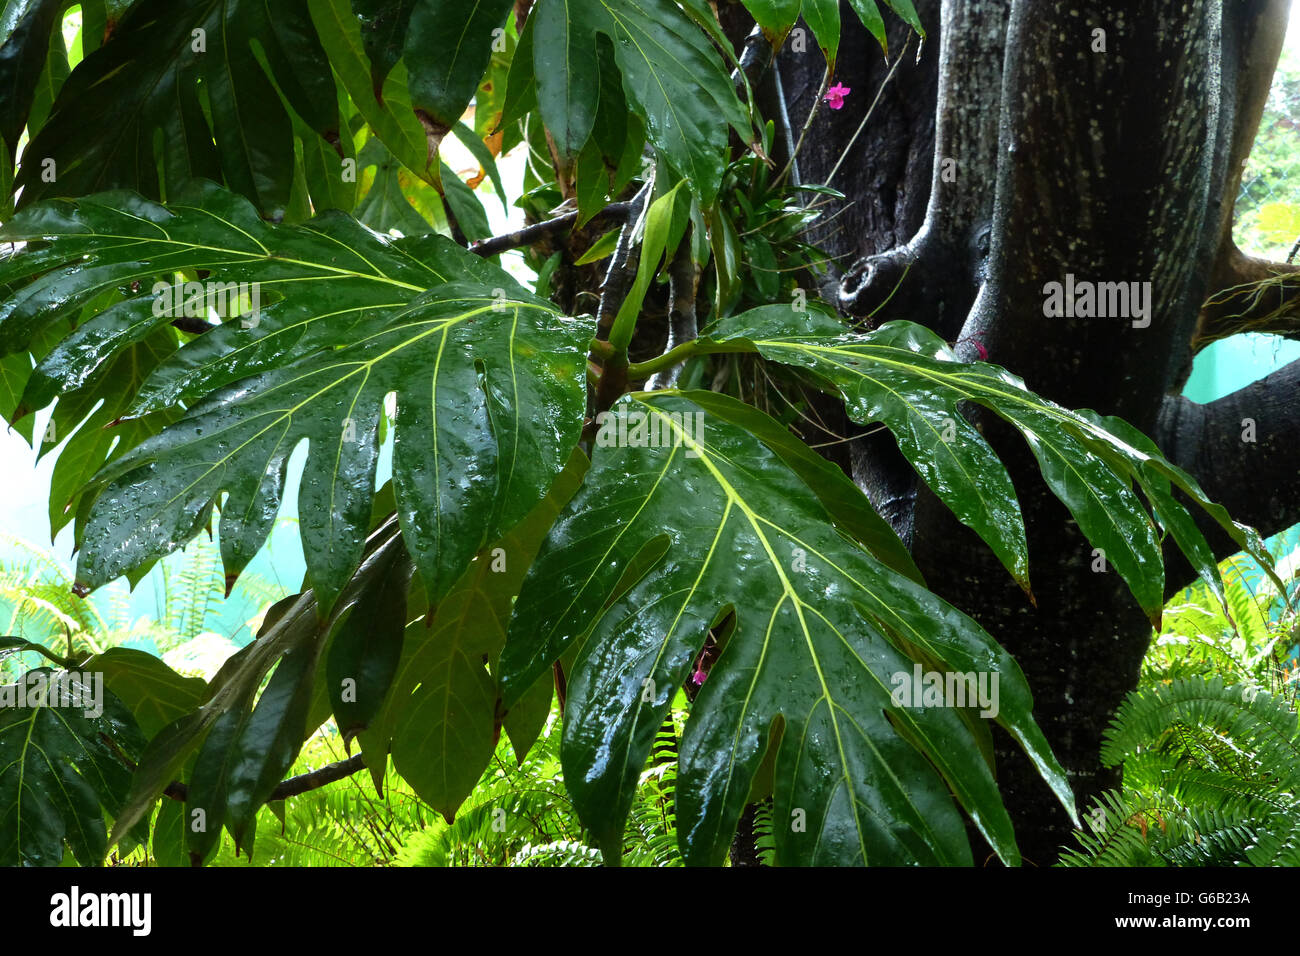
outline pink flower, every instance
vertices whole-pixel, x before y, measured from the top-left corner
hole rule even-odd
[[[692,682],[698,687],[705,681],[707,674],[704,670],[702,664],[702,662],[692,674],[691,677]]]
[[[836,110],[841,109],[844,104],[844,99],[851,91],[851,89],[837,82],[836,84],[828,89],[824,97],[824,101],[828,104],[830,108]]]

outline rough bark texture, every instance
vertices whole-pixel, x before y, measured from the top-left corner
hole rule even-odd
[[[1238,517],[1271,534],[1300,519],[1293,487],[1300,447],[1294,411],[1300,367],[1293,366],[1207,407],[1178,398],[1196,348],[1208,340],[1203,302],[1236,278],[1230,234],[1231,201],[1273,71],[1288,0],[1193,0],[1178,4],[1147,0],[949,0],[943,3],[916,4],[932,34],[920,62],[904,64],[835,184],[853,201],[822,239],[837,257],[859,255],[836,297],[849,312],[865,316],[896,291],[875,321],[907,317],[959,340],[964,357],[986,357],[1024,376],[1029,387],[1063,404],[1121,416],[1148,433]],[[1093,549],[1043,483],[1023,441],[997,422],[981,422],[1009,469],[1025,511],[1035,608],[983,544],[918,483],[889,438],[877,434],[854,442],[853,476],[909,544],[932,588],[973,615],[1016,655],[1034,688],[1037,719],[1070,774],[1081,804],[1120,779],[1099,765],[1100,736],[1124,694],[1134,687],[1151,628],[1117,574],[1091,572]],[[845,36],[839,79],[864,95],[842,111],[818,118],[799,161],[804,181],[823,181],[885,73],[878,52],[843,5]],[[1069,820],[1009,739],[1000,739],[998,776],[1027,861],[1046,866],[1071,839]],[[1152,283],[1152,319],[1044,318],[1044,283],[1079,280]],[[801,123],[820,81],[820,62],[783,53],[779,62],[793,122]],[[1190,582],[1186,564],[1170,560],[1168,591]],[[945,181],[935,157],[956,159],[956,179]],[[1256,442],[1242,442],[1243,418],[1256,422]],[[1211,536],[1220,556],[1235,550],[1223,536]]]
[[[936,111],[937,116],[929,198],[923,223],[907,243],[859,261],[842,281],[839,291],[840,307],[848,314],[868,318],[888,303],[888,315],[926,314],[926,323],[947,338],[955,337],[965,320],[981,282],[987,254],[998,159],[998,112],[987,107],[1001,98],[1002,56],[1010,0],[943,0],[941,21],[940,56]]]

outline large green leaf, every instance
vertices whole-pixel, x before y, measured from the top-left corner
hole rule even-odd
[[[395,548],[380,573],[381,581],[375,588],[368,590],[349,612],[333,635],[327,660],[327,685],[330,707],[346,746],[357,733],[366,728],[379,710],[396,673],[402,655],[403,637],[407,622],[407,596],[414,569],[404,549]]]
[[[744,0],[744,4],[769,41],[778,48],[799,17],[802,0]]]
[[[79,515],[83,490],[106,461],[120,457],[166,424],[180,418],[180,409],[162,409],[139,418],[123,419],[139,386],[177,346],[177,333],[168,327],[151,331],[143,340],[128,346],[94,370],[83,384],[60,395],[38,448],[41,458],[59,448],[50,479],[49,510],[51,533],[56,533]],[[80,540],[84,527],[76,527],[76,539]]]
[[[197,790],[191,789],[190,802],[202,807],[210,825],[204,833],[214,834],[226,816],[233,767],[226,757],[229,746],[207,748],[206,759],[194,760],[214,732],[231,745],[248,719],[249,708],[265,675],[292,652],[295,662],[304,660],[303,651],[319,650],[326,634],[338,623],[335,615],[321,622],[314,593],[309,590],[281,601],[268,612],[255,641],[230,657],[210,682],[201,707],[175,720],[151,738],[141,757],[109,839],[116,843],[152,811],[155,801],[193,759]],[[301,743],[307,715],[301,697],[310,698],[314,685],[311,675],[301,670],[294,681],[283,680],[276,698],[272,697],[266,718],[279,714],[278,720],[267,720],[265,730],[250,740],[244,787],[259,790],[272,773],[263,771]],[[346,614],[367,591],[376,586],[376,579],[388,566],[389,550],[400,542],[396,519],[388,518],[370,535],[362,562],[342,596],[336,615]],[[192,851],[202,857],[215,841],[196,834],[187,837]],[[257,801],[245,793],[241,798],[246,808]],[[295,742],[290,729],[299,731]]]
[[[279,219],[288,207],[294,170],[293,132],[289,109],[328,141],[338,142],[339,126],[334,77],[307,10],[307,0],[281,0],[272,6],[265,0],[141,0],[116,26],[111,40],[82,61],[61,88],[53,111],[27,148],[15,187],[22,187],[22,205],[53,196],[84,195],[112,188],[133,188],[149,196],[171,195],[192,175],[221,180],[256,202],[265,215]]]
[[[503,24],[514,0],[460,0],[452,4],[441,0],[418,0],[411,12],[403,52],[409,74],[408,83],[414,108],[425,111],[441,128],[450,129],[459,121],[478,87],[490,60],[496,29],[504,30]]]
[[[7,0],[0,12],[0,128],[0,136],[9,152],[7,161],[12,162],[22,133],[27,123],[51,44],[64,0]],[[57,42],[62,45],[62,37],[58,35]],[[62,68],[66,74],[66,61]]]
[[[124,194],[34,206],[4,225],[4,239],[50,240],[27,267],[44,273],[0,306],[0,351],[16,351],[50,323],[75,315],[102,289],[131,286],[139,291],[84,323],[46,357],[28,382],[23,404],[34,409],[82,383],[106,358],[171,318],[151,293],[153,278],[180,270],[211,272],[212,281],[257,283],[264,304],[255,316],[228,320],[177,351],[149,376],[130,411],[138,416],[184,402],[186,416],[113,461],[97,475],[77,569],[79,584],[94,588],[180,547],[204,526],[221,494],[221,550],[229,578],[241,572],[264,541],[279,509],[289,454],[305,438],[310,444],[298,502],[310,582],[325,613],[357,565],[369,520],[385,397],[395,392],[394,486],[406,542],[433,600],[439,599],[484,544],[500,536],[540,501],[577,441],[585,402],[584,357],[594,323],[564,318],[548,303],[529,295],[505,273],[438,236],[389,242],[335,212],[299,226],[269,226],[240,198],[208,185],[171,209]]]
[[[1073,806],[1068,784],[1030,715],[1031,697],[1017,665],[975,622],[870,555],[839,531],[814,491],[770,448],[743,429],[695,404],[689,392],[624,397],[613,413],[629,415],[627,435],[598,449],[586,482],[544,544],[518,598],[502,666],[507,707],[579,636],[588,635],[568,686],[563,751],[566,785],[609,860],[616,858],[623,822],[657,730],[712,626],[730,609],[737,621],[693,706],[680,752],[677,817],[683,852],[690,862],[716,864],[724,858],[774,727],[783,726],[775,768],[774,834],[778,859],[787,864],[970,863],[970,851],[952,793],[1006,862],[1018,861],[1011,825],[976,739],[953,707],[895,707],[890,695],[920,662],[939,670],[1000,676],[998,721],[1019,740],[1066,806]]]
[[[353,13],[349,0],[306,0],[313,24],[343,87],[370,128],[400,162],[427,182],[437,182],[438,167],[435,161],[436,143],[432,144],[410,104],[405,67],[383,68],[386,77],[378,97],[372,87],[377,66],[366,58],[361,22]]]
[[[102,713],[94,714],[95,707],[70,706],[58,693],[48,693],[57,677],[77,694],[93,698],[96,688],[85,680],[84,671],[73,674],[42,668],[26,673],[21,684],[0,689],[0,777],[0,866],[36,865],[57,866],[62,861],[64,840],[82,866],[100,865],[108,846],[105,812],[116,815],[124,802],[131,776],[126,760],[137,758],[145,742],[131,715],[111,693],[102,689]],[[28,696],[43,686],[48,691],[43,701]],[[23,706],[15,706],[16,696],[21,690]]]
[[[1156,524],[1134,489],[1156,505],[1157,517],[1215,589],[1221,587],[1203,535],[1169,490],[1176,487],[1218,522],[1241,546],[1268,566],[1269,560],[1256,533],[1231,521],[1222,508],[1210,502],[1192,478],[1165,460],[1151,442],[1126,423],[1063,408],[1028,391],[1019,378],[988,362],[961,363],[938,335],[910,322],[891,322],[868,334],[852,333],[831,316],[795,313],[787,306],[769,306],[728,318],[706,330],[705,340],[713,346],[731,349],[744,342],[770,360],[809,369],[843,397],[850,416],[859,423],[885,422],[920,475],[960,519],[979,533],[1023,586],[1028,588],[1027,558],[1018,503],[1004,466],[961,412],[959,402],[972,402],[990,409],[1021,432],[1036,457],[1046,483],[1071,512],[1084,534],[1123,578],[1152,622],[1158,622],[1163,604],[1164,568]]]
[[[510,716],[501,712],[497,682],[488,669],[504,647],[512,601],[535,554],[560,509],[574,493],[588,462],[576,451],[547,496],[513,531],[483,550],[429,619],[410,625],[406,635],[407,648],[392,687],[370,731],[360,737],[369,768],[379,785],[390,743],[395,767],[426,802],[450,819],[478,781],[491,758],[499,729]],[[535,737],[536,728],[506,722],[506,729]],[[526,751],[531,740],[513,740],[517,753]],[[550,692],[544,694],[549,711]],[[543,695],[533,694],[530,704]]]
[[[753,341],[760,354],[775,360],[812,368],[841,388],[851,417],[860,422],[883,421],[891,426],[902,450],[937,495],[986,540],[1020,584],[1028,589],[1028,562],[1024,528],[1014,487],[998,457],[956,407],[959,400],[970,396],[949,389],[935,388],[920,371],[920,350],[931,342],[917,338],[917,327],[892,323],[870,337],[853,337],[836,319],[819,312],[797,313],[787,306],[772,306],[747,312],[706,331],[715,342]],[[833,348],[852,349],[852,354],[835,354]]]
[[[575,158],[591,133],[596,119],[600,87],[598,36],[610,38],[630,106],[646,123],[648,137],[708,205],[717,193],[724,166],[729,126],[748,139],[749,123],[721,59],[707,37],[677,5],[666,0],[539,0],[532,13],[534,69],[540,113],[564,157]]]
[[[181,676],[156,656],[143,651],[124,647],[115,647],[91,658],[84,665],[85,671],[103,673],[106,689],[115,695],[131,712],[146,738],[151,737],[168,724],[198,708],[206,696],[206,682],[200,678]]]

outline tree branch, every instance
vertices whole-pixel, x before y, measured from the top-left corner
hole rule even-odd
[[[469,246],[469,251],[486,258],[511,249],[528,246],[574,226],[578,221],[579,213],[575,211],[521,228],[517,231],[475,242]],[[591,217],[591,221],[606,219],[623,222],[627,220],[631,207],[630,202],[616,202],[608,205]]]
[[[696,299],[701,273],[694,260],[689,238],[684,238],[675,255],[669,269],[670,295],[669,336],[664,353],[670,352],[675,348],[696,338],[698,334]],[[679,365],[675,365],[653,376],[646,387],[652,390],[675,388],[681,370]]]
[[[998,155],[998,110],[988,106],[998,102],[1002,87],[1003,47],[1012,0],[945,0],[942,6],[936,133],[929,198],[924,222],[908,243],[858,261],[844,277],[838,293],[840,310],[861,318],[873,317],[886,301],[892,302],[890,314],[906,315],[951,339],[956,338],[975,298],[988,248],[988,224],[992,214]],[[903,48],[881,85],[881,92],[909,53]]]
[[[179,330],[187,333],[196,335],[205,333],[217,327],[216,325],[208,322],[200,318],[186,317],[179,317],[171,320],[170,324]]]
[[[1294,414],[1294,397],[1300,393],[1300,359],[1268,376],[1205,406],[1184,398],[1171,396],[1162,407],[1157,432],[1157,442],[1170,460],[1195,476],[1210,499],[1224,506],[1234,520],[1253,526],[1266,537],[1300,522],[1300,499],[1292,493],[1300,470],[1300,418]],[[1196,516],[1218,560],[1240,549],[1213,521]],[[1196,577],[1180,554],[1169,554],[1166,592],[1171,595]]]
[[[347,759],[330,764],[316,770],[285,779],[276,786],[268,800],[280,800],[314,790],[346,778],[365,768],[364,755],[360,752]],[[175,780],[164,789],[164,795],[174,800],[185,802],[188,798],[188,786]]]
[[[652,176],[631,200],[629,213],[608,267],[603,285],[598,315],[597,335],[609,339],[617,316],[630,290],[637,265],[633,254],[638,246],[638,230],[648,208],[654,181]],[[595,412],[606,411],[626,389],[628,364],[627,342],[621,344],[615,343],[615,352],[602,363],[595,396]]]
[[[1192,346],[1197,352],[1214,341],[1242,332],[1274,333],[1292,338],[1300,338],[1300,265],[1275,262],[1244,255],[1230,239],[1226,260],[1216,264],[1213,276],[1215,287],[1201,310]]]

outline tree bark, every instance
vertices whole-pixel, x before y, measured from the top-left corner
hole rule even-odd
[[[916,5],[932,35],[920,63],[904,65],[838,185],[854,203],[820,239],[839,257],[859,253],[836,296],[847,312],[864,317],[894,293],[874,321],[905,317],[959,341],[959,354],[1007,366],[1037,392],[1062,404],[1121,416],[1149,434],[1235,515],[1268,535],[1300,518],[1291,488],[1300,458],[1294,403],[1300,370],[1294,366],[1207,407],[1177,397],[1209,328],[1201,305],[1232,276],[1231,203],[1276,63],[1287,0],[1197,0],[1177,5],[1149,0],[948,0],[940,28],[937,2]],[[1124,695],[1134,687],[1152,631],[1118,574],[1092,572],[1093,549],[1046,486],[1024,441],[990,416],[974,415],[1006,465],[1018,490],[1027,529],[1035,607],[983,543],[922,486],[886,435],[854,441],[853,477],[906,541],[933,589],[977,619],[1016,656],[1035,693],[1035,716],[1071,778],[1080,805],[1121,780],[1099,762],[1101,735]],[[1072,824],[1017,747],[1003,734],[996,745],[999,781],[1027,862],[1048,866],[1071,840]],[[1080,280],[1151,283],[1150,320],[1044,317],[1044,284],[1072,274]],[[804,181],[822,181],[860,117],[847,110],[818,119],[799,163]],[[846,6],[841,81],[870,95],[884,72]],[[779,61],[794,123],[801,123],[821,68],[784,53]],[[1191,581],[1190,568],[1171,558],[1166,579],[1171,593]],[[1242,442],[1243,418],[1257,421],[1256,442]],[[1210,536],[1220,557],[1236,549],[1224,535]],[[944,159],[956,160],[956,179],[943,179]]]

